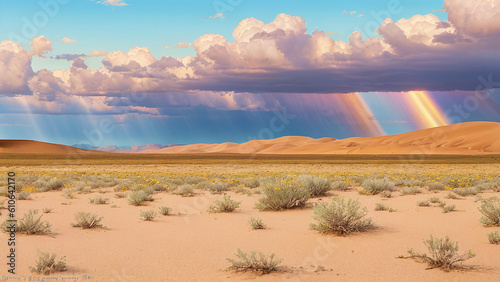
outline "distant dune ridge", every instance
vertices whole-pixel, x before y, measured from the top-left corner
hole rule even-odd
[[[84,154],[95,153],[95,151],[91,151],[58,144],[47,143],[43,142],[28,140],[0,140],[0,153],[15,153],[38,154],[42,153],[45,154]]]
[[[268,140],[255,140],[244,143],[198,144],[170,147],[154,151],[146,151],[142,153],[173,154],[202,154],[213,153],[258,154],[500,154],[500,123],[490,122],[469,122],[421,130],[402,134],[372,137],[359,137],[344,139],[325,138],[315,139],[309,137],[291,136]]]
[[[500,154],[500,123],[490,122],[469,122],[421,130],[402,134],[372,137],[359,137],[343,139],[325,138],[315,139],[308,137],[290,136],[269,140],[254,140],[244,143],[199,144],[175,146],[155,145],[136,146],[129,149],[120,149],[114,145],[107,148],[99,148],[101,151],[90,151],[62,145],[26,140],[0,140],[0,153],[44,153],[48,154],[103,153],[102,151],[158,154],[465,154],[469,155],[482,154]]]

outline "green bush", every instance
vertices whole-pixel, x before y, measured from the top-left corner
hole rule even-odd
[[[447,271],[453,268],[455,263],[467,260],[476,256],[470,250],[462,254],[458,254],[459,247],[457,242],[451,241],[447,235],[444,240],[440,238],[434,238],[430,234],[430,239],[424,240],[424,244],[427,246],[430,256],[425,253],[421,254],[420,253],[416,253],[411,249],[407,252],[412,256],[410,257],[420,261],[428,263],[431,268],[440,268]]]
[[[18,221],[16,228],[16,232],[20,234],[35,235],[49,234],[52,233],[51,228],[51,224],[46,221],[42,221],[42,215],[36,217],[38,210],[29,210],[28,213],[24,214],[23,218]],[[6,221],[2,223],[1,228],[3,232],[9,232],[9,223],[6,219]]]
[[[35,261],[36,265],[35,267],[29,267],[30,271],[39,274],[48,275],[55,272],[62,272],[67,270],[67,266],[65,261],[65,257],[61,257],[57,262],[56,260],[57,256],[55,253],[51,254],[46,252],[38,251],[38,259],[39,260]]]
[[[310,196],[310,192],[305,188],[300,186],[296,183],[292,181],[286,181],[282,182],[271,183],[262,188],[262,191],[264,195],[263,197],[259,199],[255,206],[258,210],[262,211],[267,210],[276,210],[274,211],[289,209],[304,206],[306,202]]]
[[[364,181],[363,180],[362,186],[364,189],[360,192],[361,194],[370,195],[374,195],[380,193],[384,191],[393,191],[394,189],[394,183],[384,178],[385,179],[368,179]]]
[[[300,186],[304,187],[305,189],[309,191],[311,197],[313,197],[324,196],[328,191],[332,190],[331,183],[327,178],[323,177],[318,177],[310,175],[300,175],[296,178]]]
[[[70,224],[74,227],[80,227],[83,229],[101,228],[102,227],[101,222],[103,218],[98,216],[97,214],[93,214],[88,212],[79,212],[75,214],[75,217],[76,223],[75,223]]]
[[[241,203],[242,202],[233,201],[229,195],[224,195],[223,200],[215,200],[213,205],[210,206],[208,210],[209,213],[222,213],[231,212],[238,208]]]
[[[482,201],[482,205],[478,208],[480,212],[484,215],[480,218],[480,222],[485,226],[500,226],[500,199],[496,197],[490,197],[492,198],[484,199]]]
[[[371,218],[365,218],[368,212],[367,212],[366,208],[361,209],[361,204],[359,200],[348,199],[347,202],[344,197],[339,198],[334,198],[330,204],[322,203],[317,204],[314,208],[313,217],[317,222],[310,225],[311,229],[319,231],[321,233],[334,233],[339,235],[348,234],[355,232],[361,232],[373,227]]]
[[[253,271],[260,272],[263,274],[267,274],[271,272],[276,270],[276,267],[283,261],[280,259],[276,259],[274,254],[267,256],[259,252],[258,254],[252,251],[250,256],[238,249],[238,253],[234,255],[236,255],[236,259],[227,258],[226,260],[233,264],[227,269],[238,271]]]

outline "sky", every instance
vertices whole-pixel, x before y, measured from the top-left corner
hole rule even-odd
[[[70,0],[0,1],[0,139],[27,139],[70,145],[83,143],[91,146],[241,142],[292,135],[341,138],[395,134],[456,123],[476,121],[500,121],[500,20],[500,0],[462,1],[458,0],[308,1],[213,0],[208,1]]]

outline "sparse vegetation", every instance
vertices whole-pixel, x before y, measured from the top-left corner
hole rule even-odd
[[[453,199],[458,200],[462,199],[461,197],[456,194],[452,193],[448,193],[446,197],[444,198],[449,199]]]
[[[423,207],[429,207],[430,205],[430,201],[428,200],[424,200],[422,201],[418,201],[417,204],[418,206]]]
[[[42,212],[45,213],[51,213],[53,210],[53,208],[46,208],[46,207],[42,209]]]
[[[357,200],[348,199],[347,202],[344,197],[339,198],[334,198],[330,204],[322,203],[317,204],[314,208],[313,215],[313,219],[318,222],[310,225],[311,229],[319,231],[321,233],[332,233],[340,235],[349,234],[353,232],[361,232],[373,227],[371,218],[365,218],[368,212],[367,212],[366,208],[361,209],[361,203]]]
[[[304,187],[307,191],[309,191],[311,197],[313,197],[324,196],[328,191],[332,190],[331,183],[327,178],[323,177],[318,177],[310,175],[306,174],[308,175],[301,175],[297,177],[297,180],[300,186]]]
[[[381,203],[376,203],[375,209],[373,210],[378,211],[385,211],[394,212],[397,211],[393,209],[388,206]]]
[[[407,195],[414,195],[419,194],[423,192],[421,188],[417,187],[403,187],[401,191],[401,194],[402,196]]]
[[[430,203],[437,204],[438,204],[442,201],[437,197],[432,197],[429,199]]]
[[[55,272],[62,272],[67,270],[67,266],[65,261],[65,257],[62,257],[57,260],[56,261],[57,255],[54,253],[51,254],[47,252],[43,252],[38,250],[38,259],[39,260],[35,261],[36,265],[35,267],[29,267],[30,271],[35,273],[44,275],[48,275]]]
[[[182,185],[178,186],[176,192],[175,190],[175,194],[181,195],[182,197],[186,197],[194,195],[194,188],[193,186],[189,184],[184,184],[186,185]]]
[[[431,234],[429,240],[424,240],[424,244],[427,246],[430,256],[425,253],[416,253],[411,248],[408,252],[410,256],[418,261],[424,262],[428,263],[431,268],[440,268],[446,271],[455,268],[455,264],[469,259],[475,257],[475,254],[470,250],[462,254],[458,254],[459,247],[458,246],[458,242],[452,242],[447,235],[445,238],[446,239],[434,238]]]
[[[99,195],[97,195],[89,199],[89,202],[93,204],[100,205],[108,204],[109,202],[109,198],[105,198]]]
[[[483,216],[480,218],[480,222],[485,226],[500,226],[500,199],[497,197],[492,197],[487,199],[483,199],[482,202],[481,206],[477,209],[481,212]]]
[[[169,207],[162,206],[158,208],[160,209],[159,210],[160,214],[164,215],[168,215],[170,214],[172,209]]]
[[[306,202],[310,196],[310,192],[296,183],[292,181],[283,180],[283,182],[279,182],[271,183],[262,188],[264,195],[255,205],[256,208],[261,211],[266,210],[274,210],[276,211],[294,208],[304,206]]]
[[[466,187],[462,188],[456,188],[452,190],[453,192],[454,193],[460,196],[464,197],[468,196],[475,195],[480,192],[477,188],[473,187]]]
[[[441,183],[437,182],[432,182],[428,184],[429,190],[430,191],[438,191],[445,190],[445,185]]]
[[[101,223],[103,217],[99,217],[97,214],[93,214],[88,212],[79,212],[75,214],[75,217],[76,223],[75,223],[70,224],[74,227],[80,227],[83,229],[101,228],[103,227]]]
[[[32,194],[28,191],[22,191],[17,194],[18,201],[19,200],[29,200],[31,199],[30,195]]]
[[[151,194],[144,190],[138,190],[133,192],[129,195],[128,200],[129,204],[136,206],[142,205],[143,204],[148,201],[153,201]]]
[[[239,249],[236,255],[236,259],[227,258],[226,260],[230,262],[231,266],[227,269],[238,271],[253,271],[260,272],[263,274],[267,274],[271,272],[276,270],[276,267],[283,261],[280,259],[276,259],[274,254],[267,256],[261,253],[254,252],[252,251],[250,256]]]
[[[384,178],[385,179],[368,179],[364,181],[363,180],[362,187],[365,188],[359,192],[362,194],[369,195],[373,195],[378,194],[384,191],[393,191],[394,189],[394,183]]]
[[[224,195],[223,199],[221,200],[215,200],[213,204],[209,207],[208,212],[211,213],[224,213],[231,212],[238,208],[241,203],[242,202],[233,201],[229,195]]]
[[[488,239],[490,244],[500,244],[500,233],[497,231],[495,231],[488,234]]]
[[[42,221],[42,215],[37,217],[38,210],[30,210],[24,215],[22,219],[18,220],[16,228],[16,232],[20,234],[35,235],[39,235],[48,234],[52,233],[51,228],[51,224],[46,221]],[[9,226],[9,222],[7,220],[2,223],[1,228],[3,232],[10,232]]]
[[[349,190],[351,185],[346,181],[339,180],[331,182],[331,190],[338,191],[345,191]]]
[[[258,218],[254,218],[252,216],[249,220],[249,224],[251,225],[252,229],[256,230],[261,229],[266,229],[266,225],[263,223],[262,219]]]
[[[443,213],[448,213],[456,210],[456,206],[453,204],[451,205],[446,205],[442,207],[443,211]]]
[[[154,210],[144,211],[141,210],[140,213],[140,219],[144,220],[145,221],[152,221],[156,216],[156,212]]]

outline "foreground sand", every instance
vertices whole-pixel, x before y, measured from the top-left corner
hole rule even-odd
[[[209,214],[205,211],[214,200],[223,197],[201,191],[194,197],[183,198],[179,196],[162,193],[154,194],[155,201],[141,207],[130,206],[125,199],[116,199],[111,189],[104,195],[112,200],[109,205],[91,205],[87,199],[97,194],[79,194],[76,199],[65,199],[60,192],[49,192],[32,194],[33,200],[18,201],[18,213],[22,214],[30,209],[54,208],[53,213],[43,215],[53,226],[54,236],[34,236],[18,235],[18,274],[29,275],[28,266],[34,264],[37,249],[48,251],[67,256],[69,271],[53,275],[59,277],[79,277],[80,282],[83,275],[90,275],[96,281],[237,281],[245,280],[272,281],[494,281],[500,281],[500,246],[488,244],[487,234],[500,228],[484,228],[479,221],[480,215],[473,197],[469,197],[464,200],[444,200],[456,205],[458,211],[445,214],[438,207],[417,207],[416,202],[432,196],[444,197],[446,193],[398,196],[397,191],[394,198],[384,200],[379,196],[362,196],[355,192],[337,192],[333,195],[310,202],[327,201],[334,196],[344,196],[361,200],[363,206],[367,207],[378,229],[345,237],[327,236],[308,229],[312,219],[312,207],[279,212],[259,212],[253,208],[255,202],[261,195],[250,196],[227,193],[243,204],[236,212],[224,214]],[[426,265],[409,260],[397,259],[397,255],[405,255],[408,248],[426,252],[423,240],[431,234],[440,238],[446,235],[459,242],[462,251],[472,249],[478,256],[468,261],[467,265],[477,265],[477,270],[466,272],[445,272],[435,269],[426,271]],[[283,260],[281,271],[262,276],[250,273],[234,273],[223,270],[230,265],[225,258],[232,257],[239,247],[246,252],[254,250],[274,254]],[[74,213],[80,211],[93,211],[104,217],[103,224],[108,228],[101,230],[84,230],[70,226]],[[157,217],[152,223],[139,220],[139,210],[156,209],[160,206],[173,207],[173,215]],[[252,231],[247,221],[251,217],[261,217],[270,229]],[[375,203],[381,202],[395,208],[397,212],[374,212]],[[2,275],[6,261],[6,234],[1,233]],[[318,266],[324,266],[328,271],[314,272]],[[2,221],[7,217],[4,209],[0,217]],[[483,193],[484,198],[495,193]]]

